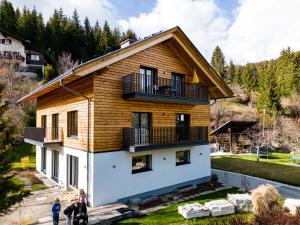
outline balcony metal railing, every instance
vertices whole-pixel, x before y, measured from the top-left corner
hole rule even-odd
[[[17,60],[24,61],[25,59],[26,58],[22,56],[21,53],[17,52],[4,51],[0,51],[0,57],[1,59],[14,60],[12,59]]]
[[[49,143],[62,142],[62,136],[63,138],[62,132],[62,128],[50,127],[45,128],[33,127],[28,127],[26,128],[25,129],[24,138],[30,140],[39,142],[44,143]]]
[[[163,127],[141,128],[123,128],[123,142],[125,148],[136,147],[156,146],[169,145],[185,145],[200,143],[208,143],[208,127],[204,126],[197,126],[193,127]]]
[[[208,102],[208,89],[206,86],[184,82],[177,82],[171,79],[135,73],[127,75],[123,79],[123,93],[125,98],[131,97],[137,94],[156,96],[166,96],[177,98],[196,99],[200,101]]]

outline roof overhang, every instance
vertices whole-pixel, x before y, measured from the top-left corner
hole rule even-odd
[[[108,66],[158,44],[171,40],[176,41],[186,53],[198,68],[199,67],[213,84],[213,88],[218,90],[217,94],[211,95],[215,98],[231,97],[233,94],[229,87],[225,84],[197,49],[178,26],[173,28],[145,38],[130,45],[129,46],[115,51],[86,62],[75,67],[71,70],[59,76],[36,89],[27,95],[18,100],[18,103],[25,103],[60,87],[62,82],[66,85],[67,84],[81,77],[91,74]]]
[[[231,120],[223,124],[219,127],[215,129],[215,130],[211,132],[211,135],[215,135],[224,133],[228,133],[228,130],[231,129],[231,132],[234,133],[240,133],[249,128],[253,128],[252,127],[259,122],[255,121],[247,121],[235,120]]]

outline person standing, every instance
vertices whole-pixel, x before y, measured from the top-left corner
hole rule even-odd
[[[58,225],[59,223],[59,213],[61,209],[60,201],[59,198],[56,198],[56,199],[52,207],[52,213],[53,225]]]
[[[71,225],[71,220],[72,214],[75,208],[78,208],[77,203],[73,203],[67,207],[64,211],[63,213],[64,213],[67,225]]]

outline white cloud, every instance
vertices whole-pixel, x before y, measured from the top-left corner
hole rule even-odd
[[[35,6],[38,12],[42,12],[44,17],[47,21],[52,14],[55,8],[57,9],[62,8],[67,16],[71,17],[75,8],[78,12],[82,23],[86,15],[89,19],[91,24],[94,24],[97,19],[101,25],[106,19],[113,26],[115,25],[118,18],[117,11],[113,4],[108,0],[37,0],[12,0],[14,7],[19,7],[19,9],[23,9],[24,5],[31,9]]]
[[[121,20],[118,22],[122,30],[125,30],[129,28],[133,29],[139,36],[143,37],[163,29],[168,29],[177,25],[179,25],[188,36],[204,55],[209,59],[212,50],[220,40],[224,39],[228,28],[230,24],[228,19],[223,16],[221,11],[213,0],[158,0],[154,8],[148,13],[142,13],[137,17],[131,17],[126,20]]]
[[[238,8],[233,9],[234,16],[233,21],[229,21],[225,16],[214,0],[157,0],[155,7],[148,13],[142,13],[138,16],[129,18],[118,22],[122,29],[132,28],[136,33],[142,37],[157,31],[179,25],[208,60],[210,60],[212,52],[216,45],[219,44],[224,53],[227,60],[232,59],[237,63],[254,62],[277,57],[282,49],[289,46],[296,50],[300,50],[300,23],[299,16],[300,0],[240,0]]]
[[[289,46],[296,50],[300,50],[300,24],[299,15],[300,1],[296,0],[242,0],[237,11],[233,24],[227,32],[227,38],[222,41],[221,46],[227,58],[231,58],[236,62],[242,63],[249,62],[254,62],[267,59],[275,58],[279,55],[281,50]]]

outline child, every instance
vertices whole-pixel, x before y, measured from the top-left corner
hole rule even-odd
[[[83,189],[80,189],[79,193],[78,202],[85,202],[83,203],[87,204],[87,197]]]
[[[61,209],[60,201],[59,198],[56,198],[56,199],[52,207],[52,211],[53,225],[58,225],[59,221],[59,213]]]

